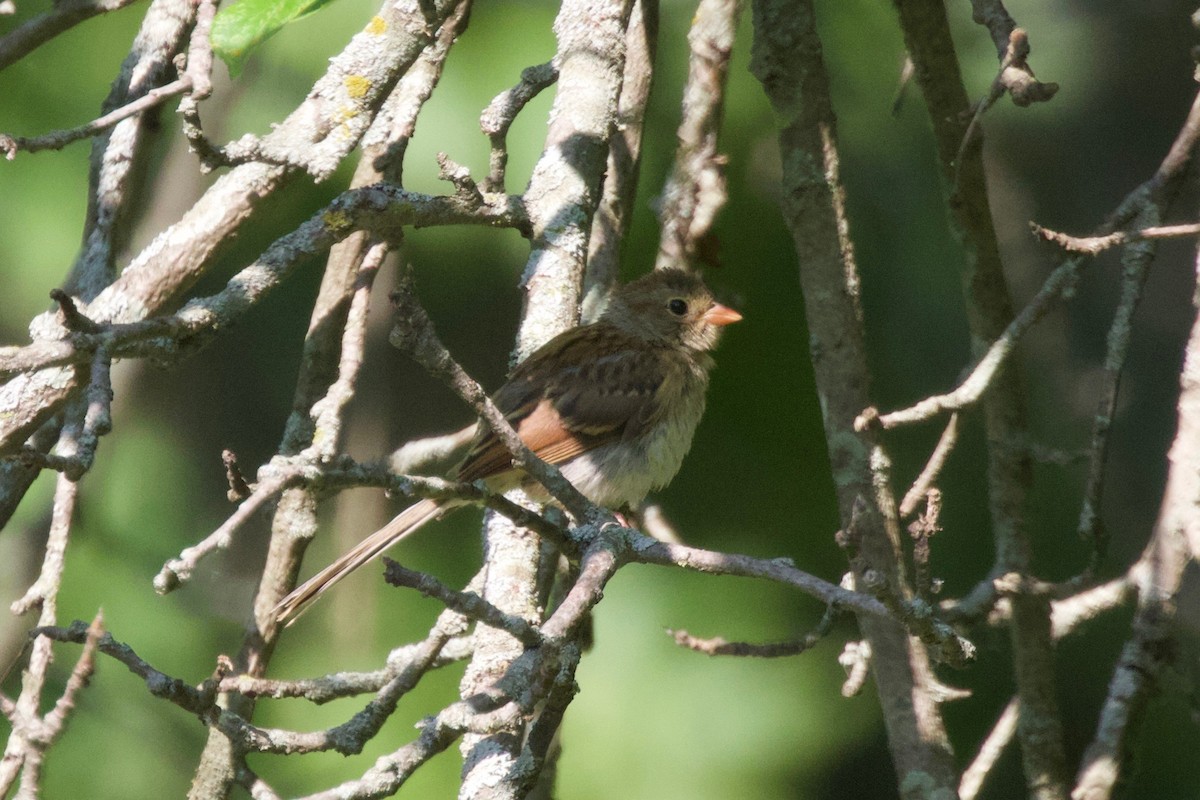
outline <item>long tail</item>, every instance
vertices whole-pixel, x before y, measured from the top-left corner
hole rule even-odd
[[[317,599],[332,586],[430,521],[437,518],[452,506],[426,498],[404,510],[383,527],[366,538],[352,549],[283,598],[274,609],[277,621],[289,626]]]

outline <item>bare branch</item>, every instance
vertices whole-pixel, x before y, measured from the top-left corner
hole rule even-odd
[[[558,78],[558,70],[552,61],[541,65],[529,67],[522,71],[520,82],[496,97],[483,112],[480,118],[481,131],[491,140],[491,149],[489,173],[483,184],[486,192],[504,192],[508,154],[506,140],[508,131],[516,117],[525,106],[542,91],[555,83]]]
[[[399,700],[434,663],[441,649],[448,641],[464,632],[468,621],[454,611],[444,611],[429,638],[417,646],[415,657],[380,688],[373,700],[347,722],[324,731],[305,733],[256,727],[234,712],[221,708],[216,702],[218,685],[228,679],[210,679],[195,688],[158,670],[139,656],[132,648],[105,633],[94,641],[100,652],[122,663],[134,674],[142,678],[151,693],[199,716],[204,723],[218,730],[247,750],[278,753],[336,751],[345,755],[360,752],[364,744],[371,739],[394,710]],[[31,632],[36,641],[88,642],[89,626],[77,621],[68,628],[40,627]]]
[[[581,316],[584,322],[593,321],[618,278],[621,254],[631,220],[640,172],[642,141],[646,110],[652,86],[659,25],[659,0],[635,0],[626,34],[625,73],[622,80],[617,112],[617,125],[610,142],[603,194],[592,225],[583,291],[584,297]]]
[[[280,457],[306,466],[330,462],[339,447],[345,407],[354,394],[363,358],[369,294],[375,276],[392,244],[399,242],[400,227],[385,227],[369,236],[358,232],[331,249],[305,342],[293,403],[279,448]],[[386,6],[382,16],[373,18],[362,35],[365,49],[370,49],[377,38],[392,39],[391,26],[398,24],[410,26],[404,37],[421,29],[415,24],[417,13],[423,17],[429,41],[381,104],[381,109],[364,134],[362,155],[351,188],[363,188],[384,178],[401,179],[403,155],[419,114],[438,81],[451,44],[465,26],[470,2],[427,3],[417,12],[409,6]],[[312,486],[283,491],[273,517],[271,541],[255,601],[255,613],[247,624],[235,669],[253,678],[263,677],[281,629],[272,609],[293,586],[304,550],[316,531],[318,494]],[[225,794],[246,766],[226,731],[211,733],[196,774],[191,796],[199,798]],[[380,689],[378,712],[353,724],[374,731],[390,713],[399,691],[417,681],[425,669],[419,665],[402,682],[398,676]],[[254,698],[236,694],[229,697],[229,708],[249,718],[253,712]],[[351,94],[366,94],[368,75],[353,72],[344,80]],[[354,728],[330,740],[365,740],[366,735]],[[444,636],[430,645],[440,649]],[[470,203],[477,212],[481,202]]]
[[[1139,229],[1117,231],[1106,235],[1087,237],[1076,237],[1063,233],[1057,232],[1031,222],[1030,227],[1036,237],[1056,245],[1067,252],[1094,256],[1112,247],[1138,241],[1193,237],[1200,234],[1200,223],[1160,226],[1156,225]]]
[[[1008,703],[981,746],[974,759],[963,772],[958,789],[960,800],[975,800],[982,788],[984,782],[998,761],[1004,750],[1016,734],[1019,709],[1019,701],[1014,697]]]
[[[781,642],[761,644],[745,642],[731,642],[721,637],[706,639],[693,636],[685,630],[675,631],[668,629],[667,633],[673,637],[676,644],[710,656],[726,655],[742,657],[774,658],[798,655],[810,649],[829,633],[838,613],[838,608],[830,605],[817,626],[811,631],[799,639]]]
[[[377,760],[360,779],[349,781],[327,790],[304,796],[299,800],[343,800],[349,798],[386,797],[397,792],[419,767],[449,747],[467,730],[484,731],[499,730],[517,723],[523,717],[515,703],[505,703],[493,699],[474,696],[457,703],[426,719],[420,726],[421,733],[417,740]]]
[[[432,39],[422,18],[412,25],[402,9],[389,2],[379,17],[383,24],[371,24],[331,61],[330,69],[314,86],[301,106],[261,141],[266,153],[305,153],[303,168],[319,179],[327,176],[358,142],[388,91]],[[177,299],[207,270],[220,244],[229,240],[254,212],[263,198],[272,194],[296,170],[258,162],[242,164],[221,177],[179,221],[162,233],[123,270],[120,277],[89,305],[88,313],[100,323],[125,323],[143,320]],[[78,389],[74,370],[60,367],[18,377],[0,389],[0,408],[20,410],[0,420],[0,455],[14,452]],[[457,0],[437,0],[438,13],[446,15],[460,4]],[[339,125],[329,118],[334,112],[346,115]]]
[[[402,225],[441,225],[468,224],[522,228],[528,223],[518,198],[488,195],[482,207],[472,208],[458,198],[421,195],[387,184],[377,184],[347,191],[292,232],[278,239],[254,262],[231,279],[223,291],[210,297],[194,299],[173,315],[124,324],[104,324],[100,333],[76,334],[60,342],[38,342],[19,348],[0,348],[0,377],[19,376],[8,385],[17,384],[22,373],[88,361],[96,350],[105,347],[115,358],[149,354],[166,357],[185,347],[195,347],[217,328],[227,328],[282,282],[300,261],[321,253],[362,227],[386,234]]]
[[[761,578],[793,587],[823,602],[860,613],[882,617],[888,616],[888,611],[880,601],[866,594],[843,588],[798,569],[788,559],[761,559],[748,556],[712,551],[680,544],[662,542],[640,534],[630,534],[634,538],[629,558],[635,562],[665,566],[673,566],[714,575],[732,575]]]
[[[166,562],[153,581],[155,591],[161,594],[169,593],[189,580],[194,569],[203,558],[215,552],[228,549],[234,533],[290,485],[300,484],[302,477],[299,472],[292,472],[261,481],[247,498],[241,502],[237,510],[211,534],[196,545],[186,548],[177,557]]]
[[[236,692],[252,697],[269,697],[275,699],[298,698],[319,705],[338,699],[366,693],[377,692],[403,670],[410,669],[423,656],[424,648],[428,646],[427,641],[401,646],[389,654],[385,668],[368,672],[340,672],[316,678],[296,680],[278,680],[239,675],[223,678],[218,685],[219,692]],[[469,636],[461,636],[450,640],[439,650],[437,656],[425,665],[426,670],[435,670],[469,658],[473,649],[473,639]]]
[[[860,429],[868,427],[876,420],[885,429],[926,420],[945,412],[958,411],[971,407],[989,391],[998,375],[1002,373],[1018,342],[1026,332],[1074,288],[1086,262],[1081,256],[1074,256],[1063,261],[1048,277],[1039,290],[991,344],[964,381],[952,392],[927,398],[908,408],[882,415],[865,413],[855,422]],[[1126,224],[1151,204],[1157,206],[1161,217],[1165,211],[1165,203],[1177,188],[1200,135],[1200,95],[1198,95],[1185,122],[1166,156],[1153,176],[1128,194],[1117,208],[1100,227],[1097,236],[1106,237],[1116,228]]]
[[[184,77],[164,86],[157,87],[122,107],[75,128],[60,130],[33,137],[21,137],[0,133],[0,151],[11,161],[19,150],[32,153],[44,150],[59,150],[71,143],[94,136],[110,128],[123,120],[156,107],[173,97],[181,95],[193,89],[191,78]]]
[[[38,639],[29,645],[29,660],[23,676],[21,692],[14,704],[5,710],[13,725],[0,764],[0,796],[5,796],[20,775],[24,794],[36,796],[42,762],[46,748],[54,737],[46,735],[46,722],[40,711],[44,691],[53,659],[51,641]],[[39,611],[39,625],[53,625],[57,618],[57,600],[64,568],[66,549],[78,503],[78,484],[60,473],[57,477],[50,526],[41,571],[36,581],[11,608],[14,614],[24,614],[36,607]],[[72,409],[71,421],[64,426],[62,446],[67,457],[74,455],[72,449],[81,425],[77,409]],[[83,642],[91,636],[90,626],[83,625]],[[65,707],[57,724],[60,729],[67,711]],[[78,689],[69,691],[72,700]]]
[[[1080,625],[1097,617],[1104,612],[1118,608],[1127,603],[1137,594],[1134,583],[1128,574],[1053,602],[1051,618],[1053,634],[1056,640],[1064,637],[1077,630]]]
[[[914,569],[913,583],[918,597],[925,602],[932,603],[937,590],[936,582],[930,571],[931,548],[930,541],[935,534],[941,531],[939,522],[942,500],[941,492],[936,489],[929,489],[926,494],[926,511],[908,526],[908,530],[913,540],[913,550],[912,557]]]
[[[555,785],[553,769],[547,769],[552,759],[561,749],[559,731],[565,712],[579,690],[575,675],[581,656],[580,647],[570,643],[561,650],[558,669],[533,722],[520,755],[514,762],[505,782],[514,787],[521,797],[534,797],[536,788]]]
[[[872,417],[865,413],[856,420],[856,425],[860,430],[869,427],[875,420],[884,430],[925,421],[944,413],[962,411],[972,407],[994,388],[997,378],[1007,366],[1018,342],[1031,327],[1048,313],[1054,306],[1076,283],[1081,266],[1080,261],[1068,260],[1055,269],[1027,305],[1022,309],[999,337],[995,339],[964,381],[951,392],[926,398],[907,408]]]
[[[222,462],[225,468],[227,482],[229,486],[227,497],[233,503],[244,501],[249,496],[252,490],[241,471],[237,456],[233,451],[226,449],[222,451]]]
[[[741,8],[740,0],[702,0],[695,14],[688,37],[690,48],[689,71],[683,97],[683,116],[678,132],[679,143],[672,173],[663,191],[659,211],[662,230],[656,267],[691,268],[696,261],[715,262],[714,244],[710,238],[715,217],[726,200],[724,169],[725,159],[717,152],[717,137],[722,120],[729,63]]]
[[[260,480],[251,493],[222,525],[198,544],[183,550],[178,557],[167,562],[154,580],[155,589],[161,594],[168,593],[187,581],[201,560],[215,552],[226,549],[232,544],[232,535],[257,512],[275,500],[289,488],[300,487],[321,492],[338,491],[349,488],[364,487],[385,488],[405,495],[442,499],[460,499],[480,503],[557,541],[564,541],[562,529],[541,516],[498,495],[485,491],[474,484],[458,483],[431,478],[393,474],[386,466],[357,464],[341,458],[329,465],[309,463],[304,457],[293,461],[278,456],[275,461],[260,470]]]
[[[536,627],[519,617],[505,613],[473,592],[458,592],[450,589],[432,576],[406,568],[392,559],[384,557],[386,582],[393,586],[414,588],[424,595],[438,600],[451,609],[469,618],[506,631],[530,648],[542,644],[542,636]]]
[[[1106,553],[1108,538],[1101,516],[1110,431],[1117,413],[1117,402],[1121,379],[1132,338],[1132,322],[1157,251],[1153,244],[1144,242],[1125,246],[1122,253],[1121,295],[1108,332],[1103,378],[1093,420],[1088,474],[1081,503],[1077,530],[1081,538],[1092,543],[1094,565],[1099,563]],[[1159,210],[1152,205],[1136,218],[1139,222],[1157,220]]]
[[[117,10],[131,4],[136,0],[64,0],[56,4],[48,11],[29,20],[0,38],[0,70],[5,69],[51,39],[94,16]]]
[[[1177,431],[1169,453],[1169,468],[1158,520],[1148,545],[1130,574],[1137,582],[1139,600],[1132,626],[1132,636],[1123,648],[1112,677],[1095,736],[1085,752],[1072,796],[1080,800],[1106,800],[1112,795],[1148,702],[1159,690],[1159,675],[1173,662],[1179,611],[1178,599],[1185,571],[1200,554],[1200,447],[1200,305],[1197,305],[1183,360]],[[1200,278],[1200,252],[1197,254],[1196,274]]]
[[[782,177],[782,212],[796,250],[816,384],[821,396],[824,427],[843,529],[849,528],[863,499],[890,496],[889,486],[875,486],[871,461],[881,448],[854,435],[853,423],[858,412],[869,405],[870,382],[859,299],[859,276],[846,216],[844,187],[840,181],[836,121],[812,3],[807,0],[760,0],[754,4],[754,46],[750,65],[778,116]],[[860,612],[859,624],[874,653],[873,673],[888,727],[890,753],[898,776],[922,774],[928,794],[954,790],[957,779],[947,732],[933,690],[936,683],[927,652],[896,621]],[[892,502],[885,508],[872,507],[862,521],[864,549],[871,565],[900,581],[899,531]]]
[[[1027,62],[1030,49],[1027,33],[1023,29],[1014,27],[1009,30],[1006,43],[1000,50],[1000,69],[987,94],[975,104],[971,119],[964,133],[955,158],[955,164],[961,164],[980,135],[982,116],[1006,93],[1010,95],[1017,106],[1027,106],[1034,102],[1044,102],[1050,100],[1058,91],[1058,84],[1038,82]],[[958,171],[955,175],[955,193],[958,189]]]
[[[939,440],[922,471],[908,491],[900,504],[898,512],[901,518],[906,518],[915,512],[918,505],[925,498],[940,474],[957,442],[959,415],[953,412]]]
[[[70,714],[74,709],[77,696],[88,684],[95,669],[95,654],[99,639],[104,633],[103,612],[96,614],[88,628],[88,633],[77,661],[68,679],[65,689],[53,708],[44,719],[48,736],[44,744],[49,745],[51,739],[61,733]]]

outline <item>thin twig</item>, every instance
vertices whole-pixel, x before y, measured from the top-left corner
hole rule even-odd
[[[534,626],[522,618],[506,613],[473,592],[459,592],[451,589],[430,575],[406,568],[392,559],[384,557],[385,581],[393,586],[413,588],[428,597],[436,599],[449,608],[469,618],[506,631],[528,647],[536,647],[542,643],[542,635]]]
[[[889,492],[874,483],[870,460],[876,442],[853,435],[854,418],[869,403],[871,378],[866,353],[860,297],[860,278],[850,233],[829,74],[824,61],[813,2],[758,1],[752,5],[755,26],[750,70],[761,83],[778,119],[782,175],[780,196],[783,216],[796,251],[815,380],[819,392],[830,461],[835,464],[836,492],[842,527],[849,527],[859,502]],[[862,612],[857,618],[864,637],[882,657],[873,670],[881,706],[887,718],[890,751],[895,769],[902,775],[921,773],[925,793],[952,792],[958,781],[948,736],[933,690],[936,681],[928,654],[897,621]],[[864,548],[874,567],[898,577],[901,569],[900,533],[891,514],[873,508],[862,525]]]
[[[65,0],[54,4],[50,10],[29,20],[0,38],[0,71],[22,58],[39,46],[91,17],[117,10],[131,4],[137,0]]]
[[[635,0],[626,34],[626,55],[618,105],[616,130],[609,143],[609,152],[602,197],[592,223],[583,291],[582,320],[588,322],[596,318],[619,275],[622,249],[626,240],[634,208],[641,163],[642,141],[646,111],[652,87],[659,26],[659,0]]]
[[[94,644],[100,652],[118,661],[143,680],[151,693],[199,716],[204,723],[218,730],[248,750],[279,753],[335,751],[345,755],[360,752],[364,744],[374,736],[393,711],[397,703],[432,665],[444,644],[465,632],[467,620],[456,612],[447,610],[442,613],[429,638],[418,646],[419,654],[380,688],[373,700],[346,722],[323,731],[303,733],[278,729],[256,727],[237,714],[222,708],[216,703],[218,679],[211,679],[195,688],[158,670],[142,658],[128,645],[116,640],[108,632],[101,635]],[[36,641],[85,643],[89,637],[89,626],[80,621],[66,628],[47,626],[36,628],[31,634]]]
[[[877,423],[886,429],[927,420],[942,413],[964,410],[974,405],[992,388],[995,378],[1002,372],[1024,334],[1074,288],[1087,261],[1079,254],[1064,260],[1048,277],[1040,289],[992,343],[964,381],[952,392],[927,398],[908,408],[884,414],[868,409],[856,421],[856,428],[865,429]],[[1096,235],[1103,238],[1126,224],[1151,203],[1158,205],[1160,217],[1165,210],[1164,204],[1178,185],[1200,135],[1200,94],[1198,94],[1180,131],[1167,154],[1153,176],[1129,193],[1101,225]]]
[[[541,516],[498,495],[486,491],[474,484],[457,483],[429,477],[396,475],[384,466],[356,464],[342,458],[329,465],[313,464],[302,458],[294,461],[279,458],[260,472],[261,479],[235,512],[211,534],[166,563],[154,580],[155,588],[160,594],[170,592],[188,580],[200,561],[211,554],[229,548],[234,534],[257,512],[278,498],[288,488],[303,487],[324,492],[363,487],[385,488],[405,495],[442,499],[461,499],[479,503],[566,545],[561,528]]]
[[[1026,33],[1018,27],[1000,0],[971,0],[973,9],[973,21],[987,28],[996,48],[997,56],[1002,63],[1007,62],[1007,74],[1002,73],[999,79],[1007,91],[1011,94],[1016,105],[1025,106],[1031,103],[1049,100],[1058,91],[1058,85],[1053,83],[1044,84],[1037,80],[1027,62],[1029,51]]]
[[[376,276],[390,250],[385,241],[375,240],[368,243],[351,285],[350,301],[346,313],[337,361],[336,378],[319,399],[312,403],[307,416],[311,422],[311,444],[301,454],[301,458],[318,463],[327,462],[334,457],[341,443],[345,411],[355,394],[358,379],[365,357],[368,318],[371,290]],[[301,381],[302,387],[309,381]],[[285,452],[290,448],[280,448]]]
[[[347,798],[374,796],[388,796],[398,791],[418,768],[449,747],[467,730],[497,730],[519,723],[524,718],[515,703],[489,698],[472,696],[444,709],[436,715],[426,718],[420,725],[420,735],[416,740],[378,759],[360,778],[345,782],[329,789],[304,796],[298,800],[343,800]]]
[[[542,91],[555,83],[558,78],[558,70],[552,61],[527,68],[522,71],[519,83],[498,95],[481,114],[480,127],[491,143],[491,150],[489,172],[483,183],[485,192],[504,192],[508,154],[506,139],[508,131],[516,117],[527,104]]]
[[[1059,640],[1076,631],[1082,624],[1095,618],[1105,612],[1118,608],[1127,603],[1136,595],[1135,581],[1133,577],[1141,569],[1136,563],[1127,574],[1053,602],[1051,617],[1053,636]]]
[[[160,594],[169,593],[189,580],[193,571],[200,561],[212,553],[228,549],[234,533],[259,511],[291,485],[298,485],[302,480],[302,475],[298,472],[283,474],[260,482],[249,496],[239,504],[238,509],[212,533],[196,545],[184,549],[177,557],[167,561],[153,580],[154,590]]]
[[[397,647],[388,657],[386,668],[366,672],[340,672],[312,679],[288,680],[257,678],[246,675],[236,675],[222,678],[218,685],[219,692],[237,692],[252,697],[269,697],[275,699],[299,698],[318,705],[334,700],[366,693],[377,692],[403,670],[410,668],[422,654],[425,641]],[[473,649],[473,640],[469,635],[453,638],[443,645],[434,660],[424,665],[427,670],[439,669],[469,658]]]
[[[1015,696],[1008,703],[982,744],[976,756],[964,771],[959,784],[959,800],[974,800],[978,795],[986,778],[995,766],[1007,745],[1011,742],[1016,733],[1019,709],[1019,700]]]
[[[99,332],[103,327],[87,317],[78,307],[74,299],[66,291],[56,288],[50,290],[49,297],[59,305],[59,314],[62,326],[68,331],[87,334]]]
[[[1112,247],[1138,241],[1193,237],[1200,234],[1200,223],[1195,223],[1163,226],[1155,225],[1138,229],[1122,230],[1105,235],[1086,237],[1076,237],[1044,227],[1031,221],[1030,227],[1035,236],[1045,241],[1056,245],[1067,252],[1094,256]]]
[[[780,642],[769,643],[731,642],[722,637],[706,638],[695,637],[685,630],[672,630],[668,629],[667,633],[673,637],[676,644],[710,656],[726,655],[741,657],[774,658],[798,655],[812,648],[829,633],[838,615],[838,607],[830,605],[826,610],[822,618],[812,631],[797,639]]]
[[[466,167],[454,161],[444,152],[439,152],[436,157],[439,168],[439,178],[452,184],[455,188],[455,194],[469,207],[480,207],[484,201],[481,191]]]
[[[226,449],[222,451],[222,462],[225,468],[227,482],[229,487],[227,495],[230,502],[240,502],[248,498],[252,491],[241,470],[237,456],[232,450]]]
[[[665,566],[673,566],[714,575],[732,575],[761,578],[793,587],[827,604],[833,604],[849,610],[874,616],[888,616],[887,610],[881,602],[866,594],[843,588],[798,569],[788,559],[763,559],[742,555],[712,551],[680,544],[662,542],[634,532],[630,534],[633,544],[629,558],[635,562]]]
[[[910,524],[908,529],[913,541],[913,550],[912,557],[914,568],[913,582],[919,599],[932,604],[937,585],[930,571],[931,551],[930,540],[936,533],[941,531],[939,520],[942,499],[941,492],[936,489],[928,489],[926,496],[926,511]]]
[[[87,361],[98,348],[104,347],[116,358],[154,353],[157,357],[168,356],[185,346],[193,347],[216,328],[226,328],[250,309],[286,278],[298,263],[322,252],[361,228],[385,232],[403,225],[448,225],[467,224],[522,228],[529,224],[519,199],[507,196],[485,195],[485,206],[470,208],[458,197],[421,195],[385,183],[349,190],[289,234],[280,237],[254,262],[231,279],[224,290],[212,296],[190,300],[178,313],[134,323],[106,325],[101,333],[73,335],[64,341],[38,342],[20,348],[0,348],[0,379],[23,373]]]
[[[1106,555],[1108,538],[1101,514],[1110,435],[1116,414],[1121,379],[1132,338],[1133,317],[1138,307],[1157,250],[1150,241],[1126,245],[1122,251],[1122,271],[1120,297],[1107,335],[1102,384],[1098,393],[1092,427],[1088,473],[1081,502],[1077,531],[1081,538],[1092,544],[1092,572]],[[1158,210],[1151,205],[1136,219],[1139,223],[1149,219],[1156,219]]]
[[[181,99],[177,110],[181,120],[181,132],[187,140],[191,149],[199,157],[201,172],[208,172],[220,166],[233,166],[221,150],[204,135],[199,114],[199,103],[211,95],[212,89],[211,76],[213,64],[213,53],[210,39],[212,23],[216,12],[216,3],[212,0],[201,0],[197,15],[197,21],[189,43],[185,75],[192,80],[192,90]]]
[[[939,440],[922,471],[903,498],[899,508],[900,518],[907,518],[915,512],[919,503],[924,500],[928,492],[938,478],[957,442],[959,423],[959,414],[953,412]]]
[[[1081,263],[1069,259],[1053,271],[1041,288],[988,349],[963,382],[951,392],[926,398],[907,408],[883,414],[862,414],[856,421],[856,427],[863,430],[875,423],[886,429],[923,422],[943,413],[961,411],[971,408],[993,388],[995,380],[1005,367],[1020,340],[1029,329],[1052,309],[1054,305],[1076,282]]]
[[[723,116],[726,84],[733,44],[741,9],[740,0],[702,0],[697,8],[688,37],[690,50],[688,78],[684,88],[682,118],[677,134],[679,143],[672,172],[663,191],[658,211],[662,229],[655,268],[689,268],[697,262],[716,263],[716,257],[711,232],[716,216],[726,202],[725,159],[717,150],[717,138]]]
[[[1053,602],[1051,615],[1053,638],[1058,641],[1077,631],[1081,624],[1124,604],[1135,594],[1133,583],[1128,576],[1122,576],[1106,583]],[[971,800],[977,796],[999,757],[1015,735],[1019,704],[1015,696],[1009,703],[981,746],[975,758],[963,773],[959,789],[961,800]]]
[[[88,633],[82,649],[62,694],[51,711],[44,718],[48,739],[52,739],[61,733],[80,693],[88,684],[95,669],[95,656],[99,639],[104,633],[103,612],[98,612],[88,627]],[[49,741],[43,743],[48,745]]]
[[[1108,800],[1122,777],[1122,770],[1151,698],[1160,691],[1159,677],[1176,659],[1180,603],[1185,571],[1193,566],[1200,549],[1200,531],[1196,510],[1200,505],[1200,307],[1194,300],[1194,317],[1183,359],[1176,434],[1168,455],[1169,466],[1160,511],[1150,540],[1130,575],[1138,587],[1138,605],[1127,641],[1116,664],[1094,737],[1086,749],[1072,796],[1084,800]],[[1196,259],[1196,276],[1200,281],[1200,251]]]
[[[955,166],[961,164],[971,147],[976,144],[981,126],[982,116],[1006,93],[1010,95],[1017,106],[1026,106],[1034,102],[1044,102],[1050,100],[1058,91],[1058,84],[1038,82],[1027,62],[1030,49],[1027,32],[1020,28],[1014,27],[1009,30],[1005,46],[1001,49],[999,70],[986,95],[974,104],[974,110],[970,121],[964,133],[955,158]],[[957,194],[959,186],[958,179],[959,172],[956,168],[953,194]]]
[[[71,143],[94,136],[110,128],[123,120],[154,108],[171,98],[189,92],[192,88],[192,79],[186,76],[164,86],[153,88],[144,95],[111,112],[75,128],[60,130],[33,137],[17,137],[0,133],[0,150],[9,161],[13,160],[19,150],[32,153],[44,150],[59,150]]]
[[[6,796],[13,783],[21,776],[23,785],[29,787],[27,794],[36,794],[41,764],[49,741],[37,735],[44,724],[40,711],[44,691],[53,659],[51,642],[37,639],[29,647],[29,659],[23,677],[21,692],[10,711],[5,712],[13,721],[13,727],[0,760],[0,797]],[[39,625],[54,625],[57,618],[57,600],[64,568],[66,550],[78,503],[78,484],[59,473],[57,478],[50,527],[41,570],[37,579],[21,598],[12,604],[13,614],[23,614],[35,608],[39,609]],[[71,420],[64,427],[60,447],[70,451],[81,426],[77,403],[70,411]],[[84,625],[81,643],[89,638],[89,626]]]

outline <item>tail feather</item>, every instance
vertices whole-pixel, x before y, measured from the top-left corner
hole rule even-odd
[[[317,599],[327,590],[357,569],[385,551],[428,522],[441,516],[450,506],[441,502],[425,499],[407,508],[385,525],[293,591],[279,602],[274,609],[277,621],[285,625],[290,625]]]

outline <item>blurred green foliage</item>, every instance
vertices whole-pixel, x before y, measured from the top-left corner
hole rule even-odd
[[[211,41],[214,53],[226,63],[232,77],[238,77],[246,60],[254,49],[288,25],[296,22],[320,9],[330,0],[241,0],[221,8],[213,21],[211,32]]]
[[[676,648],[664,627],[761,642],[803,635],[824,611],[805,597],[764,583],[639,567],[619,573],[597,614],[597,644],[579,669],[580,694],[566,718],[559,796],[565,800],[896,797],[874,695],[843,700],[836,656],[853,631],[848,623],[803,657],[774,661],[708,659]],[[250,471],[275,451],[288,410],[296,362],[322,265],[312,262],[250,317],[206,350],[170,370],[129,362],[116,367],[115,427],[83,485],[83,506],[69,555],[60,617],[90,619],[102,606],[110,630],[162,670],[196,683],[210,674],[218,654],[236,650],[268,532],[262,520],[246,529],[233,550],[206,562],[190,585],[162,599],[149,582],[164,561],[214,528],[227,514],[219,450],[230,446]],[[722,265],[708,279],[747,315],[723,342],[705,423],[680,476],[659,499],[689,543],[794,561],[835,582],[845,567],[831,536],[837,527],[792,247],[776,211],[778,162],[772,113],[747,69],[750,35],[748,12],[731,73],[724,137],[730,199],[718,225]],[[1009,3],[1031,36],[1038,75],[1064,86],[1053,102],[1023,110],[1002,101],[984,121],[995,211],[1017,304],[1035,291],[1054,258],[1025,235],[1027,219],[1084,233],[1154,169],[1183,118],[1193,92],[1187,3]],[[927,120],[915,86],[891,115],[904,46],[887,3],[843,0],[818,3],[826,56],[832,75],[878,403],[890,408],[951,387],[970,357],[960,291],[961,254],[948,228]],[[193,717],[150,696],[124,668],[105,660],[47,765],[46,797],[171,797],[183,795],[206,733]],[[1105,513],[1115,537],[1108,569],[1115,574],[1144,543],[1161,492],[1183,333],[1189,321],[1189,254],[1166,246],[1147,292],[1117,421]],[[523,69],[553,56],[551,3],[480,3],[421,119],[404,171],[409,188],[440,192],[434,157],[439,150],[484,175],[488,153],[477,115]],[[528,248],[512,232],[425,230],[411,232],[404,255],[444,339],[469,370],[491,388],[502,380],[519,309],[517,281]],[[87,145],[0,163],[0,337],[17,343],[71,263],[85,212]],[[81,26],[0,74],[0,130],[26,136],[93,117],[140,20],[136,6]],[[1038,438],[1067,451],[1087,444],[1091,398],[1119,266],[1101,259],[1070,306],[1042,324],[1022,348]],[[369,0],[343,0],[286,28],[255,51],[235,84],[222,83],[205,116],[215,137],[265,131],[298,103],[333,56],[376,10]],[[283,639],[272,674],[295,677],[378,666],[390,648],[425,633],[436,605],[387,589],[370,569],[348,582]],[[470,415],[446,391],[389,348],[383,284],[348,446],[355,457],[376,458],[402,441],[464,423]],[[651,264],[658,234],[650,205],[671,165],[692,4],[666,1],[636,218],[627,245],[625,271],[632,276]],[[991,564],[981,432],[972,421],[943,481],[945,531],[934,541],[934,568],[952,594],[970,587]],[[252,766],[285,795],[346,781],[415,735],[410,725],[454,697],[460,668],[429,676],[361,756],[259,757]],[[1089,740],[1127,620],[1117,614],[1063,645],[1061,695],[1073,759]],[[1153,709],[1130,797],[1200,798],[1199,740],[1179,705],[1164,700]],[[1040,466],[1028,516],[1042,575],[1071,576],[1088,558],[1073,532],[1082,469]],[[1005,635],[979,630],[980,663],[942,678],[976,693],[946,709],[963,764],[1012,693]],[[204,189],[168,110],[160,115],[163,144],[140,192],[147,212],[133,243],[141,246]],[[298,181],[272,201],[196,291],[206,294],[346,185],[346,170],[322,186]],[[478,565],[475,515],[464,511],[397,551],[406,563],[461,584]],[[51,485],[43,477],[0,539],[0,587],[13,599],[35,575]],[[308,563],[321,564],[398,507],[371,492],[352,492],[333,508]],[[969,92],[982,96],[996,69],[995,52],[964,1],[949,4]],[[520,189],[540,152],[550,92],[533,102],[510,133],[509,189]],[[261,702],[258,722],[310,730],[341,722],[365,701],[344,700],[314,709],[299,701]],[[939,432],[934,426],[892,435],[898,486],[913,478]],[[418,772],[408,796],[452,797],[460,765],[450,753]],[[1023,794],[1015,750],[989,785],[987,798]],[[0,640],[12,654],[29,620],[0,622]],[[1,33],[44,6],[30,0],[0,22]],[[64,681],[75,651],[63,647],[55,676]]]

